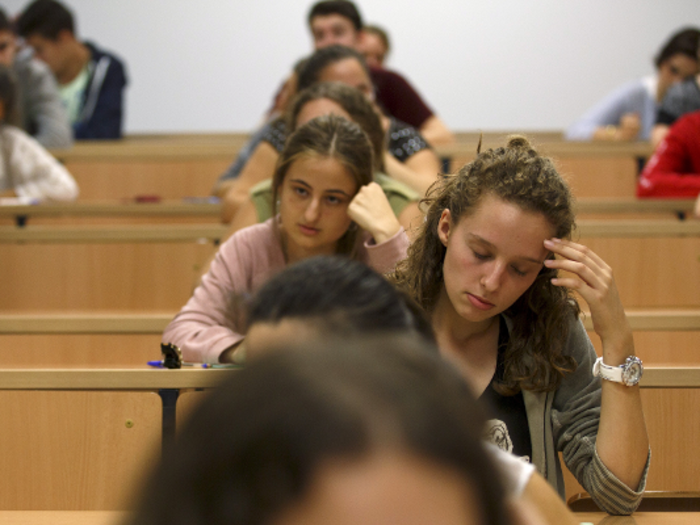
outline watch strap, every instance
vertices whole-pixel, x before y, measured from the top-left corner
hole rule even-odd
[[[595,362],[593,366],[593,375],[596,377],[600,377],[606,380],[614,382],[622,383],[623,381],[622,376],[623,370],[621,366],[616,367],[614,366],[607,365],[603,362],[603,358],[599,357]]]

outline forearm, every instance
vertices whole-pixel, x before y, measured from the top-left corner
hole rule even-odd
[[[642,477],[647,460],[649,443],[642,406],[639,386],[628,387],[623,384],[602,379],[602,395],[600,421],[596,444],[598,455],[609,470],[621,481],[633,490],[637,490]],[[614,340],[603,340],[603,363],[612,366],[620,366],[627,357],[635,354],[630,327],[626,327]]]
[[[421,126],[419,130],[422,136],[433,146],[440,145],[451,144],[455,142],[455,138],[453,134],[439,117],[433,115],[426,120]]]
[[[438,166],[433,173],[427,173],[412,169],[405,164],[403,164],[390,154],[385,151],[385,167],[388,175],[408,186],[422,196],[426,194],[427,190],[436,179],[439,168]],[[419,151],[416,155],[423,153]]]

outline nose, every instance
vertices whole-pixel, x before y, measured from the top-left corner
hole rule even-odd
[[[492,264],[485,268],[485,272],[481,280],[481,284],[486,292],[492,293],[498,290],[505,268],[503,264],[495,260]]]
[[[315,223],[318,219],[320,215],[321,210],[320,205],[320,201],[317,199],[311,199],[305,210],[304,216],[305,220],[309,225]]]

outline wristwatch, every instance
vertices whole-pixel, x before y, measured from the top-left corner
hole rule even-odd
[[[600,377],[606,380],[614,382],[622,383],[627,386],[633,386],[638,384],[643,374],[643,365],[641,360],[635,356],[629,356],[623,365],[617,366],[611,366],[603,363],[603,358],[599,357],[594,363],[592,371],[594,377]]]

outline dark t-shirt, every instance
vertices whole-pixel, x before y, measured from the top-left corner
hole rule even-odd
[[[418,129],[434,114],[415,90],[402,76],[394,72],[378,68],[370,68],[370,75],[376,91],[376,100],[380,106],[389,115]]]
[[[390,153],[400,162],[405,163],[411,156],[420,151],[430,147],[425,140],[416,129],[409,125],[392,118],[390,121],[390,125],[388,133],[388,142],[387,146]],[[269,143],[280,153],[283,151],[287,137],[286,125],[284,119],[280,118],[267,125],[261,140]]]
[[[504,372],[504,361],[505,349],[509,340],[509,333],[504,319],[501,317],[499,321],[498,357],[496,370],[491,382],[484,392],[480,397],[480,401],[484,404],[489,419],[487,427],[487,440],[491,442],[503,450],[521,457],[525,457],[531,462],[532,448],[527,415],[522,392],[512,396],[503,396],[494,389],[494,383],[503,378]]]

